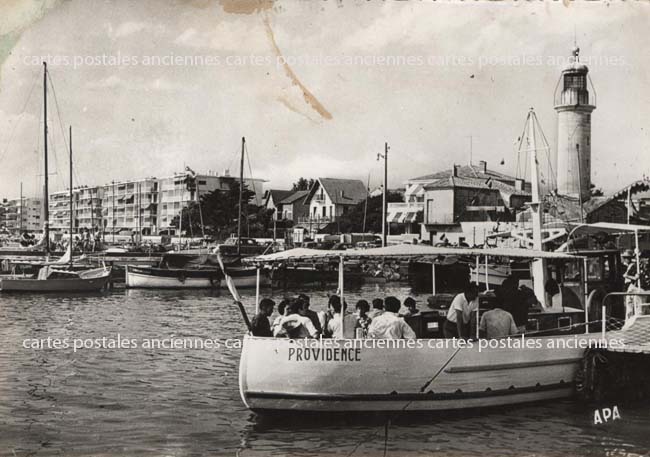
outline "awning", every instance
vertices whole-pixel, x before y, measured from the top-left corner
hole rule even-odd
[[[339,258],[392,257],[433,257],[454,255],[455,256],[479,256],[504,257],[530,259],[562,259],[567,260],[581,257],[567,253],[552,252],[513,248],[471,248],[437,247],[422,245],[401,244],[380,248],[340,250],[321,250],[300,248],[264,255],[242,259],[242,261],[256,263],[279,262],[289,260]]]
[[[398,212],[394,213],[389,213],[387,216],[387,222],[390,223],[398,223],[403,213],[401,212]]]
[[[416,221],[419,211],[408,211],[400,218],[399,222],[402,223],[412,223]]]
[[[622,224],[618,223],[598,222],[600,223],[586,224],[580,224],[574,225],[568,237],[579,235],[603,233],[612,234],[628,234],[636,232],[642,233],[645,232],[650,232],[650,226],[645,225]]]

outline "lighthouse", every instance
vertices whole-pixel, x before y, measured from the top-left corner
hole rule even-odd
[[[579,62],[579,49],[576,45],[573,50],[571,61],[563,70],[555,94],[555,109],[558,114],[557,155],[557,193],[585,201],[590,198],[591,173],[591,113],[596,108],[595,93],[588,77],[588,67]],[[590,86],[595,95],[590,95]]]

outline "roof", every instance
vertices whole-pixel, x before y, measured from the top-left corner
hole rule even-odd
[[[318,178],[316,183],[321,185],[334,204],[343,205],[355,205],[365,199],[368,195],[366,187],[362,181],[351,179],[325,178]],[[305,198],[305,204],[310,200],[318,186],[315,184],[310,190],[308,195]]]
[[[601,197],[594,202],[593,206],[589,208],[588,212],[592,212],[601,207],[604,206],[614,200],[618,200],[623,198],[627,198],[628,193],[633,194],[650,190],[650,180],[642,179],[644,180],[639,180],[623,188],[609,196],[605,197]],[[593,196],[590,201],[595,199]]]
[[[507,248],[468,248],[436,247],[425,245],[402,244],[379,248],[340,250],[322,250],[299,248],[253,257],[241,259],[245,262],[260,263],[279,262],[289,260],[308,259],[341,258],[393,257],[427,257],[432,258],[453,255],[506,257],[515,258],[536,259],[540,258],[549,259],[574,259],[578,257],[567,253],[539,251],[529,249]]]
[[[293,194],[295,192],[292,190],[283,190],[271,189],[267,191],[266,201],[267,200],[268,202],[268,198],[272,198],[274,203],[276,205],[281,201],[287,197]]]
[[[291,204],[300,199],[304,199],[309,192],[308,190],[303,190],[299,191],[296,191],[287,196],[278,203],[280,204]]]
[[[515,187],[494,179],[487,178],[487,179],[480,178],[458,177],[452,175],[447,177],[436,180],[423,186],[425,190],[436,189],[453,188],[458,187],[491,190],[495,190],[507,195],[508,197],[513,195],[526,196],[531,196],[530,192],[523,190],[517,190]]]
[[[485,174],[481,166],[474,165],[457,166],[457,173],[458,177],[464,177],[486,179],[490,178],[514,182],[516,178],[493,170],[486,169]],[[413,182],[418,181],[433,181],[438,179],[450,177],[454,175],[454,168],[411,179],[409,181]]]

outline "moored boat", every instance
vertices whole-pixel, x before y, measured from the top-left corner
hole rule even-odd
[[[125,284],[127,288],[151,288],[155,289],[164,288],[218,288],[221,280],[223,276],[220,270],[211,270],[173,269],[153,267],[142,267],[127,265],[125,268]]]
[[[545,325],[544,335],[532,333],[496,340],[477,339],[473,341],[422,337],[414,340],[328,339],[294,341],[286,339],[245,336],[240,363],[240,393],[245,404],[252,410],[340,411],[447,410],[512,404],[571,396],[573,381],[587,343],[598,344],[600,335],[570,334],[587,328],[586,324],[574,322],[577,315],[586,315],[585,310],[544,307],[540,314],[552,322]],[[252,258],[250,262],[268,263],[281,262],[287,259],[306,259],[324,256],[338,257],[340,262],[357,257],[438,259],[442,256],[509,257],[534,261],[581,263],[583,258],[569,254],[517,249],[469,249],[403,245],[359,251],[355,250],[328,252],[301,249]],[[548,335],[548,327],[556,330],[554,335]],[[573,318],[565,325],[567,317]]]
[[[0,292],[78,292],[99,291],[106,287],[110,279],[111,271],[110,267],[103,267],[78,271],[72,271],[57,269],[50,266],[45,266],[39,270],[39,274],[34,277],[26,277],[22,276],[6,277],[0,279]]]

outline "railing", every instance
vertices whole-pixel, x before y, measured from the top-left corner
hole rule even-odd
[[[434,224],[449,225],[457,223],[454,218],[453,214],[428,214],[425,220],[425,224]]]
[[[327,223],[336,222],[337,218],[336,216],[314,217],[307,217],[303,216],[298,219],[298,222],[304,224],[306,223],[319,224]]]

